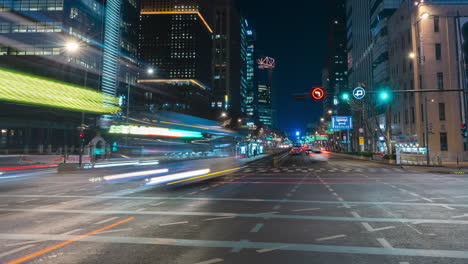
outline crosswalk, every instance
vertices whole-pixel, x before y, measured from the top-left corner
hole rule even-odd
[[[354,168],[338,167],[282,167],[278,168],[270,167],[257,166],[253,167],[248,167],[239,171],[241,173],[277,173],[398,173],[405,172],[405,170],[400,168],[391,168],[369,167]]]

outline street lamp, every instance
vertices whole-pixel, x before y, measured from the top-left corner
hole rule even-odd
[[[408,55],[409,58],[412,59],[416,58],[416,54],[414,52],[410,52]]]
[[[321,118],[320,121],[323,122],[326,120],[323,118]]]
[[[424,13],[419,17],[423,20],[428,19],[430,16],[430,14],[426,12]]]
[[[75,41],[70,41],[65,44],[65,48],[67,51],[68,52],[73,53],[77,51],[80,47],[78,43]]]
[[[242,121],[242,119],[239,118],[238,121],[240,124]]]
[[[221,117],[224,117],[222,118],[227,117],[227,113],[226,112],[222,112],[221,115]]]
[[[148,74],[150,75],[154,74],[154,69],[152,68],[148,68],[147,71]]]
[[[332,114],[334,112],[332,110],[328,110],[328,114]]]

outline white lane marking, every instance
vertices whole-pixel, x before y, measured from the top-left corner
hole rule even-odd
[[[468,198],[468,195],[464,195],[462,196],[455,196],[455,198]]]
[[[139,209],[135,210],[137,211],[143,211],[147,209],[145,208],[141,208]]]
[[[454,210],[456,209],[447,205],[442,205],[440,206],[450,210]]]
[[[45,205],[34,208],[36,209],[43,209],[51,207],[56,205],[57,204],[53,204],[49,205]]]
[[[353,216],[353,217],[357,218],[361,218],[361,216],[356,212],[350,212]]]
[[[408,200],[404,200],[403,202],[416,202],[421,200],[419,199],[412,199]]]
[[[256,250],[257,253],[265,253],[273,251],[284,248],[285,248],[289,247],[286,245],[284,246],[282,246],[268,249],[264,249]]]
[[[456,216],[452,216],[452,218],[461,218],[468,217],[468,214],[464,214],[462,215]]]
[[[190,193],[187,195],[192,195],[198,193],[198,191],[195,191]]]
[[[448,200],[448,199],[444,197],[439,197],[441,198],[429,198],[432,200]]]
[[[190,222],[186,221],[182,221],[182,222],[169,223],[165,224],[159,224],[159,226],[165,226],[176,225],[183,224],[187,224]]]
[[[201,189],[201,191],[205,191],[209,189],[210,189],[210,187],[206,187],[206,188]]]
[[[112,230],[102,231],[97,234],[113,233],[116,232],[130,231],[133,229],[131,228],[126,228],[124,229],[120,229]]]
[[[344,199],[340,197],[336,198],[340,201],[344,201]]]
[[[316,241],[321,241],[332,240],[334,239],[346,237],[348,235],[340,234],[342,235],[338,235],[326,237],[316,239]]]
[[[72,230],[61,234],[62,235],[69,235],[80,231],[83,229],[74,229],[76,230]]]
[[[311,208],[307,209],[299,209],[291,210],[296,212],[309,211],[316,210],[320,210],[320,208]]]
[[[151,204],[148,205],[152,206],[158,206],[166,203],[168,202],[159,202],[161,203]]]
[[[334,189],[330,188],[329,190],[332,192],[334,192]]]
[[[382,246],[382,247],[386,248],[391,249],[393,248],[391,244],[384,238],[377,238],[377,240]]]
[[[408,262],[399,262],[399,264],[411,264]]]
[[[18,243],[6,244],[6,246],[13,246],[24,245],[38,243],[43,241],[41,240],[33,240],[35,241],[20,242]]]
[[[5,252],[4,252],[0,254],[0,258],[7,256],[11,254],[13,254],[29,248],[34,246],[36,245],[28,245],[18,248]]]
[[[334,192],[333,191],[332,195],[337,196],[338,196],[338,194]]]
[[[419,195],[415,193],[409,192],[408,193],[413,196],[419,197]]]
[[[432,203],[434,201],[428,198],[421,198],[421,199]]]
[[[211,221],[215,220],[230,219],[235,218],[235,216],[226,216],[224,217],[209,218],[204,220],[205,221]]]
[[[428,222],[424,220],[420,220],[422,221],[416,221],[410,224],[417,225],[422,224]]]
[[[29,199],[18,202],[19,203],[24,203],[32,201],[39,200],[36,198],[32,198],[34,199]]]
[[[197,264],[212,264],[222,262],[224,261],[224,259],[218,258],[209,260],[206,261],[194,263]]]
[[[9,205],[10,204],[0,204],[0,207],[5,207]]]
[[[273,214],[277,214],[280,212],[275,212],[277,211],[273,212],[269,212],[261,213],[256,213],[259,215],[266,215]]]
[[[117,219],[120,217],[112,217],[95,223],[96,225],[106,223]]]
[[[363,222],[361,223],[368,232],[373,232],[385,230],[392,229],[396,227],[394,226],[390,226],[379,228],[373,228],[370,224],[366,222]]]

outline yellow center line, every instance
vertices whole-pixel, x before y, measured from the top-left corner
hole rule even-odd
[[[196,179],[203,178],[207,177],[224,173],[233,171],[242,169],[247,167],[249,166],[242,166],[244,167],[240,167],[232,169],[221,171],[204,175],[190,178],[173,182],[168,183],[165,185],[170,185],[175,184],[192,180]]]
[[[126,219],[107,226],[103,227],[82,235],[73,238],[63,242],[46,248],[32,253],[28,255],[21,257],[6,263],[4,264],[16,264],[21,263],[52,251],[87,237],[114,227],[130,221],[134,219],[134,217],[131,217]]]

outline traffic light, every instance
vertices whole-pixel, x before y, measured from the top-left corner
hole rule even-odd
[[[81,139],[84,139],[86,135],[84,134],[86,133],[80,133],[79,136]]]
[[[343,93],[345,94],[342,94],[342,99],[345,101],[349,101],[350,97],[351,96],[347,93]]]
[[[380,91],[379,98],[383,101],[387,101],[390,97],[389,93],[385,91],[381,92]]]
[[[460,125],[461,129],[461,133],[462,137],[466,139],[467,137],[468,139],[468,131],[467,126],[466,124],[462,124]]]

